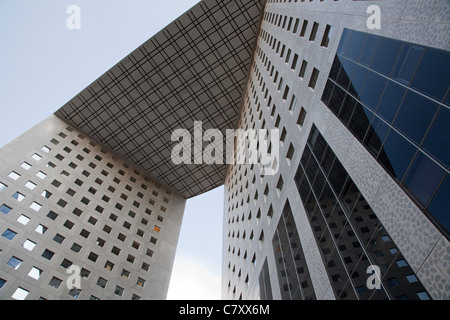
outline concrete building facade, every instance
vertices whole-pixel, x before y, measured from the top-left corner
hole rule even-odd
[[[150,177],[144,172],[53,115],[1,149],[1,222],[0,257],[2,288],[0,292],[1,299],[18,298],[39,299],[162,299],[166,296],[186,199],[171,189]],[[80,274],[80,280],[77,288],[70,277]]]
[[[399,0],[395,1],[310,0],[228,1],[204,0],[158,33],[39,125],[1,149],[0,222],[0,298],[11,298],[154,299],[165,298],[186,199],[225,184],[222,295],[226,299],[448,299],[450,272],[449,219],[450,165],[448,137],[450,118],[450,19],[448,1]],[[259,163],[174,164],[171,160],[171,133],[178,128],[192,129],[194,121],[201,121],[206,129],[279,130],[279,148],[269,144],[274,174],[263,173]],[[66,288],[67,271],[73,264],[82,268],[81,290]]]
[[[244,299],[448,299],[449,288],[448,197],[448,161],[432,152],[425,142],[432,131],[431,120],[448,113],[448,104],[444,99],[449,87],[449,1],[274,1],[266,3],[238,127],[243,128],[278,128],[280,132],[279,173],[272,176],[261,176],[258,165],[230,165],[225,179],[224,248],[222,289],[224,298]],[[370,264],[380,266],[381,290],[369,290],[366,284]],[[370,29],[367,23],[373,12],[367,10],[370,5],[376,5],[381,13],[381,29]],[[433,106],[428,117],[420,110],[414,119],[414,102],[423,98]],[[449,145],[437,136],[448,136],[448,116],[445,129],[435,136],[443,154],[449,155]],[[435,84],[439,93],[430,95],[418,82],[427,82]],[[435,176],[420,162],[423,156],[436,171]],[[391,95],[390,86],[402,87],[399,97]],[[411,147],[407,157],[401,159],[406,153],[400,141],[407,141]],[[415,136],[411,132],[423,119],[423,130]],[[427,54],[436,53],[435,64],[427,64]],[[402,102],[403,113],[388,104]],[[391,118],[384,116],[382,107],[392,111]],[[355,69],[346,69],[352,62]]]

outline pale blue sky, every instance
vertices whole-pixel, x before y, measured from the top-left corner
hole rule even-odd
[[[0,114],[2,122],[2,133],[0,137],[0,147],[6,144],[50,115],[123,58],[180,15],[196,4],[198,0],[55,0],[0,0]],[[179,279],[176,288],[172,282],[168,298],[189,299],[204,298],[206,292],[210,298],[220,298],[220,285],[222,238],[223,186],[203,195],[192,199],[187,202],[174,269],[174,279]],[[68,5],[78,5],[81,10],[81,30],[69,30],[66,26],[66,21],[69,16],[66,12]],[[188,289],[195,283],[202,292]],[[199,272],[193,272],[190,268],[197,268]],[[192,274],[190,280],[185,278]]]

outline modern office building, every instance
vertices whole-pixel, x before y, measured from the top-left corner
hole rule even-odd
[[[264,10],[251,70],[238,124],[240,128],[278,128],[280,132],[279,170],[276,175],[262,176],[257,165],[230,165],[225,179],[226,197],[224,222],[223,297],[237,299],[449,299],[449,237],[450,220],[449,133],[450,115],[449,104],[450,66],[449,39],[450,21],[448,1],[269,1]],[[373,269],[378,266],[381,279],[379,290],[367,285]],[[379,29],[372,28],[377,11],[381,17]]]
[[[450,196],[450,131],[450,5],[449,1],[393,0],[382,1],[322,0],[216,1],[204,0],[159,32],[40,124],[0,150],[0,234],[0,298],[53,299],[163,299],[166,295],[186,199],[225,184],[222,294],[225,299],[449,299],[450,277],[449,214]],[[194,159],[191,163],[175,164],[171,159],[174,143],[172,133],[178,128],[193,130],[200,120],[203,131],[237,129],[247,130],[278,129],[277,146],[269,144],[272,172],[257,162],[206,164],[196,159],[195,148],[199,145],[205,148],[205,136],[193,134]],[[81,288],[68,288],[71,266],[81,267]]]

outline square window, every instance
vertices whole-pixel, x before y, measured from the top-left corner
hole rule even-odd
[[[25,300],[26,298],[29,293],[29,291],[20,287],[19,286],[11,297],[12,299],[17,300]]]
[[[9,240],[12,240],[17,234],[17,233],[10,229],[8,229],[1,235],[5,238]]]
[[[91,251],[88,257],[88,259],[94,262],[96,262],[98,258],[98,255],[92,252]]]
[[[36,227],[35,231],[40,234],[43,235],[48,229],[47,227],[40,224]]]
[[[88,270],[84,268],[82,268],[80,274],[81,277],[84,278],[88,278],[91,272]]]
[[[21,194],[23,193],[17,192],[12,196],[12,197],[20,202],[21,201],[25,198],[25,195]]]
[[[20,166],[22,168],[26,170],[29,170],[32,166],[28,163],[27,162],[23,162]]]
[[[105,267],[104,265],[105,269],[106,269],[110,271],[112,271],[114,267],[114,264],[112,262],[108,261],[105,263]]]
[[[150,267],[150,265],[148,263],[144,262],[143,261],[141,268],[143,270],[148,272]]]
[[[35,248],[36,244],[36,243],[28,239],[23,243],[23,245],[22,246],[29,251],[31,251]]]
[[[0,182],[0,192],[4,191],[8,186],[5,184],[4,183]]]
[[[47,174],[41,171],[39,171],[36,175],[37,177],[41,179],[45,179],[47,175]]]
[[[14,172],[12,172],[7,176],[10,178],[14,180],[18,180],[20,178],[20,174],[17,173],[13,171]]]
[[[50,162],[49,161],[46,165],[46,167],[55,168],[56,166],[54,163]]]
[[[420,300],[429,300],[431,299],[428,294],[424,291],[420,292],[417,292],[417,296],[418,296]]]
[[[79,217],[83,212],[83,211],[77,208],[76,208],[71,212],[74,214]]]
[[[69,177],[70,175],[70,173],[65,170],[63,170],[60,174],[66,177]]]
[[[62,280],[58,278],[53,276],[49,283],[49,286],[55,289],[58,289],[60,286],[62,282]]]
[[[73,263],[72,261],[65,259],[64,258],[60,265],[62,267],[65,269],[69,268]]]
[[[58,188],[61,184],[61,182],[59,182],[59,181],[55,179],[56,180],[53,180],[51,184],[56,187]]]
[[[409,283],[417,282],[419,281],[417,277],[413,274],[409,274],[411,275],[406,275],[406,278]]]
[[[105,225],[103,229],[103,231],[109,234],[111,232],[112,228],[110,226],[106,225]]]
[[[132,247],[136,249],[139,249],[140,245],[138,242],[134,241],[133,242]]]
[[[88,238],[90,234],[90,232],[84,229],[80,232],[80,235],[84,237],[84,238]]]
[[[105,244],[106,243],[105,240],[104,240],[100,238],[98,238],[96,244],[101,247],[103,247]]]
[[[77,253],[79,253],[82,248],[82,246],[78,245],[80,244],[75,243],[71,246],[71,250]]]
[[[134,263],[135,259],[135,257],[129,254],[127,257],[127,261],[131,263]]]
[[[88,220],[88,222],[92,224],[93,225],[95,225],[96,224],[98,220],[95,218],[91,216]]]
[[[119,255],[121,250],[122,249],[115,247],[117,246],[113,246],[112,250],[110,251],[116,255]]]
[[[121,287],[117,285],[115,289],[114,294],[119,295],[117,296],[122,296],[124,291],[125,290]]]
[[[33,266],[29,273],[28,272],[28,276],[29,276],[34,279],[38,280],[43,272],[44,271],[40,269],[34,266]]]
[[[36,153],[32,155],[32,158],[37,161],[40,161],[42,158],[43,157]]]
[[[8,266],[12,267],[12,268],[17,270],[20,266],[22,263],[24,261],[14,256],[12,257],[11,257],[9,261],[7,263]]]
[[[97,282],[97,285],[101,287],[101,288],[105,288],[107,284],[108,281],[105,279],[101,277],[100,276]]]
[[[126,279],[128,279],[130,275],[130,272],[124,269],[123,269],[121,273],[121,276]]]
[[[51,260],[55,253],[47,249],[45,249],[41,256],[48,260]]]
[[[24,215],[22,215],[16,220],[20,223],[24,225],[26,225],[30,220],[30,218]]]
[[[56,234],[53,239],[56,242],[60,244],[65,240],[65,237],[59,234]]]
[[[7,281],[1,278],[0,279],[0,290],[2,288]]]
[[[51,197],[52,193],[47,190],[44,190],[41,194],[41,196],[47,199]]]
[[[48,218],[52,220],[55,220],[58,216],[58,214],[52,211],[50,211],[47,215]]]
[[[37,212],[38,211],[41,209],[42,205],[36,202],[33,202],[30,206],[30,208]]]
[[[68,294],[73,297],[73,298],[78,299],[79,296],[81,292],[81,289],[76,288],[72,288],[69,292]]]
[[[4,214],[8,214],[12,209],[12,208],[4,204],[3,203],[0,207],[0,212],[2,212]]]
[[[45,146],[44,146],[40,149],[46,153],[49,153],[51,149],[49,147]]]
[[[68,204],[68,202],[62,199],[61,199],[59,200],[58,200],[57,204],[63,208]]]

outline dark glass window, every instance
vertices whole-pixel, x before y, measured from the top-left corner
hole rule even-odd
[[[351,95],[347,94],[344,100],[339,113],[338,116],[345,125],[347,125],[349,121],[355,107],[356,101]]]
[[[338,77],[336,78],[337,82],[340,86],[346,90],[347,90],[349,85],[350,85],[350,79],[352,75],[355,68],[355,64],[349,60],[347,59],[342,59],[341,66]]]
[[[345,96],[345,91],[340,88],[340,87],[336,85],[331,95],[330,102],[329,100],[328,106],[332,112],[336,114],[336,115],[339,114],[340,108],[343,100]]]
[[[348,126],[350,130],[358,139],[358,140],[363,141],[363,140],[373,116],[373,113],[362,105],[361,103],[357,102],[352,116]]]
[[[403,183],[425,207],[429,200],[445,173],[445,171],[441,168],[427,156],[419,151],[405,176]]]
[[[358,32],[352,32],[351,38],[348,45],[346,53],[346,56],[353,60],[358,61],[361,54],[362,49],[367,39],[367,35],[366,33]]]
[[[315,239],[318,247],[335,296],[338,300],[353,299],[375,300],[380,299],[394,299],[398,296],[403,296],[409,299],[419,299],[417,292],[424,292],[424,288],[408,264],[397,265],[394,261],[404,261],[404,258],[394,242],[374,213],[358,188],[315,126],[313,124],[305,151],[310,153],[312,158],[321,158],[315,152],[314,148],[320,140],[324,143],[325,153],[319,167],[314,184],[304,178],[308,173],[308,169],[300,162],[294,181],[304,180],[297,186]],[[291,262],[292,256],[300,258],[294,260],[298,263],[303,261],[302,252],[289,255],[292,249],[299,247],[298,234],[291,214],[285,208],[273,240],[273,247],[280,279],[280,290],[283,298],[301,298],[295,284],[299,280],[302,288],[307,288],[299,277],[308,270],[300,264],[294,269]],[[381,268],[382,276],[381,288],[377,290],[366,289],[367,273],[368,267],[373,264],[377,265]],[[308,190],[310,195],[304,196],[304,190]],[[282,221],[285,222],[286,229],[283,228]],[[326,170],[323,164],[328,164]]]
[[[324,104],[328,105],[328,103],[335,85],[334,84],[332,81],[328,80],[327,81],[321,99]]]
[[[346,29],[344,29],[342,34],[341,38],[337,51],[338,54],[340,54],[344,55],[348,46],[348,44],[351,38],[352,30]]]
[[[433,216],[445,230],[450,230],[450,217],[449,213],[450,203],[450,176],[448,173],[444,180],[437,190],[437,191],[429,205],[428,208],[429,213]]]
[[[390,132],[386,139],[385,143],[383,147],[383,152],[380,153],[379,160],[390,173],[394,177],[401,181],[417,149],[410,143],[402,137],[394,130],[390,130]]]
[[[351,77],[351,83],[348,90],[352,94],[356,97],[359,98],[365,80],[367,75],[368,71],[367,69],[359,65],[356,65]]]
[[[340,60],[341,59],[340,57],[336,55],[332,66],[330,70],[329,78],[333,80],[336,80],[342,64]]]
[[[294,300],[316,300],[315,295],[305,258],[301,245],[297,228],[293,216],[289,202],[286,202],[276,230],[272,242],[276,264],[280,288],[281,298],[285,300],[289,299]],[[268,298],[267,293],[267,287],[271,283],[267,283],[262,285],[266,290],[263,298]],[[262,274],[266,272],[268,276],[268,271],[263,269]],[[261,291],[261,276],[260,278],[260,293]]]
[[[362,64],[369,67],[371,64],[376,52],[380,40],[378,36],[369,34],[368,37],[367,41],[364,48],[363,49],[360,61],[361,63]]]
[[[373,117],[372,123],[370,125],[367,134],[363,143],[367,148],[370,153],[376,157],[379,153],[384,140],[388,132],[389,128],[382,120],[377,117]]]
[[[447,167],[450,165],[450,110],[442,106],[438,112],[426,137],[423,143],[422,148],[431,154],[435,158]]]
[[[414,141],[418,145],[419,145],[435,114],[438,107],[438,105],[430,100],[409,90],[406,94],[402,104],[394,121],[394,126]]]
[[[401,103],[404,95],[406,91],[406,88],[392,81],[388,81],[387,85],[380,102],[377,110],[377,114],[378,114],[391,124]]]
[[[442,176],[450,173],[450,109],[446,106],[450,106],[450,52],[353,30],[344,29],[340,43],[322,97],[322,101],[396,180],[399,184],[424,213],[442,230],[448,223],[441,211],[445,200],[439,187]],[[311,184],[317,172],[317,163],[314,163],[314,175],[309,175]],[[444,230],[444,235],[449,238],[448,230]]]
[[[391,77],[409,86],[409,84],[416,69],[424,50],[424,48],[420,46],[409,44],[404,44],[400,52],[397,62],[395,66]]]
[[[438,50],[430,48],[427,48],[418,67],[411,85],[411,87],[416,89],[440,101],[442,100],[449,87],[450,81],[450,53],[447,51]],[[434,79],[431,82],[430,79]]]
[[[390,75],[391,71],[396,60],[401,47],[401,42],[397,40],[386,38],[381,38],[379,45],[371,66],[372,69],[386,75]]]
[[[363,89],[360,95],[360,99],[362,103],[369,107],[371,110],[375,111],[381,96],[386,85],[387,79],[373,72],[369,72],[366,78],[365,84]]]

